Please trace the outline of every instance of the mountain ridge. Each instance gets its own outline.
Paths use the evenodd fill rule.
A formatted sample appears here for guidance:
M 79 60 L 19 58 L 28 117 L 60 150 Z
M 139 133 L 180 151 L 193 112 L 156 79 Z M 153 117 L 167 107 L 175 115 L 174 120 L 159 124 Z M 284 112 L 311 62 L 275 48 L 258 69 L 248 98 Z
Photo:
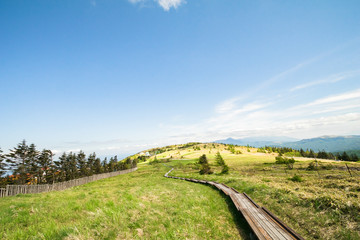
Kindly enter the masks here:
M 216 143 L 220 143 L 242 145 L 248 145 L 256 147 L 272 146 L 283 147 L 290 147 L 296 149 L 312 149 L 315 151 L 319 151 L 324 150 L 330 152 L 337 152 L 355 150 L 360 150 L 360 135 L 323 135 L 323 136 L 312 138 L 297 140 L 294 138 L 284 137 L 280 136 L 268 137 L 244 138 L 240 139 L 229 138 L 215 141 Z M 293 141 L 289 141 L 286 139 L 294 139 Z

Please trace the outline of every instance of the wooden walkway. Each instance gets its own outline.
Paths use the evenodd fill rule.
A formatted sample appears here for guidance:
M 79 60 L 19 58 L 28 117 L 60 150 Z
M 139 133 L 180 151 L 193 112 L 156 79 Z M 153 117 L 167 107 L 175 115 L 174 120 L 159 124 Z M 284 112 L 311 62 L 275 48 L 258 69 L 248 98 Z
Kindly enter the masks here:
M 200 180 L 187 178 L 175 177 L 167 175 L 174 169 L 172 169 L 163 176 L 170 178 L 179 179 L 199 183 L 208 184 L 213 186 L 217 188 L 230 197 L 232 201 L 236 207 L 242 214 L 257 237 L 258 239 L 263 240 L 303 240 L 303 238 L 294 231 L 270 212 L 266 208 L 258 206 L 246 193 L 240 193 L 234 189 L 229 187 L 224 184 L 211 181 Z

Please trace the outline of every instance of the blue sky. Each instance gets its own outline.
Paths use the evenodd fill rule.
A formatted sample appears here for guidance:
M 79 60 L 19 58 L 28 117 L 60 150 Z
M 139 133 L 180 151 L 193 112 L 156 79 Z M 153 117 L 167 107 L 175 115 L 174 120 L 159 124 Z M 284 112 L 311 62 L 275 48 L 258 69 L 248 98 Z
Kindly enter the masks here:
M 230 137 L 238 138 L 252 136 L 287 136 L 297 138 L 307 138 L 325 135 L 341 135 L 360 134 L 360 24 L 360 1 L 302 1 L 182 0 L 94 0 L 34 1 L 2 0 L 0 4 L 0 146 L 5 152 L 23 139 L 34 143 L 40 148 L 49 148 L 56 152 L 84 150 L 88 153 L 94 151 L 103 156 L 117 154 L 121 156 L 155 146 L 194 141 L 209 141 Z

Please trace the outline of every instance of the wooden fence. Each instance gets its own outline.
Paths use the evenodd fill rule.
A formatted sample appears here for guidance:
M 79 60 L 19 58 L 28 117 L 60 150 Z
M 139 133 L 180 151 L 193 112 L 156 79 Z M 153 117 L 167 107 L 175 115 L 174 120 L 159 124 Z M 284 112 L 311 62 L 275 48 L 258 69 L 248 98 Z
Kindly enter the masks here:
M 51 184 L 28 185 L 7 185 L 6 188 L 0 188 L 0 197 L 13 196 L 19 194 L 24 194 L 37 193 L 53 191 L 65 190 L 65 189 L 77 186 L 98 180 L 115 176 L 132 172 L 138 169 L 136 166 L 135 168 L 114 172 L 99 174 L 94 175 L 77 179 Z

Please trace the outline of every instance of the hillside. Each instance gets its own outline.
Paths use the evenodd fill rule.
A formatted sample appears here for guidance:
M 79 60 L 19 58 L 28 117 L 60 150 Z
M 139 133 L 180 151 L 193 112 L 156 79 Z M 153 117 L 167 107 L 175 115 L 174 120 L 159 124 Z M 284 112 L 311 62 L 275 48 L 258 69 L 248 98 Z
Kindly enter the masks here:
M 166 147 L 146 150 L 150 153 L 158 153 L 147 158 L 147 163 L 154 165 L 166 164 L 174 167 L 173 176 L 200 179 L 224 183 L 240 192 L 245 192 L 259 204 L 266 207 L 306 239 L 360 239 L 360 229 L 355 226 L 360 226 L 360 206 L 359 199 L 360 164 L 347 162 L 348 170 L 344 162 L 328 160 L 318 160 L 314 163 L 314 159 L 308 158 L 295 157 L 295 162 L 293 166 L 288 166 L 284 164 L 275 164 L 275 157 L 279 154 L 258 152 L 258 148 L 236 146 L 231 150 L 228 145 L 216 143 L 189 143 L 189 144 L 166 146 Z M 210 175 L 199 175 L 198 157 L 205 154 L 214 173 Z M 226 163 L 230 168 L 230 174 L 220 174 L 221 167 L 216 164 L 215 156 L 219 151 Z
M 0 239 L 112 239 L 202 239 L 204 235 L 211 239 L 241 239 L 249 234 L 244 222 L 238 217 L 234 215 L 235 209 L 227 203 L 219 192 L 206 186 L 166 179 L 162 175 L 170 169 L 162 165 L 151 166 L 147 164 L 140 164 L 139 169 L 135 172 L 97 181 L 63 191 L 35 194 L 21 195 L 10 197 L 0 198 Z
M 247 193 L 256 203 L 267 208 L 306 239 L 360 239 L 360 205 L 359 200 L 360 163 L 342 162 L 327 160 L 314 161 L 314 159 L 297 157 L 295 163 L 291 166 L 275 163 L 275 158 L 279 154 L 272 152 L 259 152 L 257 148 L 233 146 L 216 143 L 190 143 L 149 149 L 128 158 L 140 161 L 136 172 L 90 183 L 63 191 L 38 194 L 20 195 L 12 197 L 0 198 L 0 239 L 7 239 L 146 239 L 203 239 L 205 235 L 207 239 L 250 239 L 249 227 L 227 196 L 209 186 L 162 177 L 170 168 L 174 167 L 173 176 L 200 179 L 223 183 L 241 192 Z M 205 154 L 213 173 L 209 175 L 199 175 L 198 157 Z M 231 171 L 227 174 L 221 174 L 221 168 L 214 159 L 219 151 Z M 151 156 L 145 157 L 146 151 Z

